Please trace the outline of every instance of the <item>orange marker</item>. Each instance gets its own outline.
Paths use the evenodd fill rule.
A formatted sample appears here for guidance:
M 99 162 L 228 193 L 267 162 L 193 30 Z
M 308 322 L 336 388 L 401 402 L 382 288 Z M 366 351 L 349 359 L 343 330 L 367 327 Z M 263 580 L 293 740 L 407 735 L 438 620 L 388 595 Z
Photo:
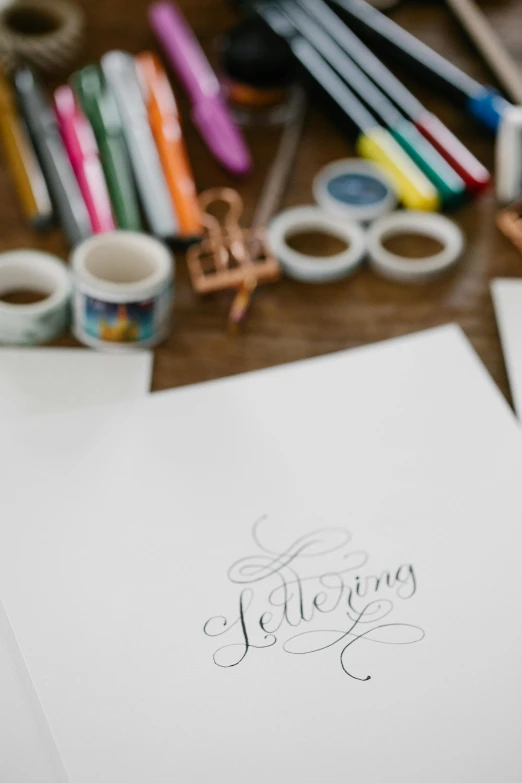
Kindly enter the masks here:
M 48 190 L 38 161 L 27 132 L 17 110 L 14 96 L 6 79 L 0 75 L 0 135 L 16 186 L 25 212 L 32 225 L 38 229 L 47 228 L 52 221 L 53 213 Z
M 166 74 L 156 56 L 147 51 L 137 57 L 137 64 L 144 90 L 150 126 L 157 146 L 165 176 L 178 220 L 181 236 L 185 238 L 199 238 L 202 233 L 202 215 L 191 168 L 184 142 L 176 102 Z

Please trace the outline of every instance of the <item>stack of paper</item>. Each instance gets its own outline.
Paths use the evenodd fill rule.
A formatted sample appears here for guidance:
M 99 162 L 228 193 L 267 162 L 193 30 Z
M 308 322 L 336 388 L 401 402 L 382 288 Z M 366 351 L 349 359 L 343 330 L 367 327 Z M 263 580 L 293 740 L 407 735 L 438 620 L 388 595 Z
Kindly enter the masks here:
M 144 352 L 121 356 L 111 356 L 79 349 L 23 349 L 1 348 L 0 353 L 0 419 L 5 422 L 36 414 L 50 414 L 58 411 L 77 410 L 91 405 L 124 402 L 143 397 L 150 389 L 152 366 L 152 353 Z M 16 641 L 0 602 L 0 782 L 5 783 L 60 783 L 67 780 L 53 737 Z M 3 425 L 4 459 L 9 460 L 11 442 Z M 26 490 L 31 489 L 29 479 Z M 11 438 L 17 438 L 15 430 Z
M 0 535 L 0 594 L 70 783 L 153 783 L 264 780 L 315 783 L 322 779 L 352 778 L 360 783 L 519 782 L 522 774 L 522 673 L 522 622 L 518 618 L 522 590 L 520 505 L 521 445 L 513 415 L 458 329 L 449 327 L 377 346 L 159 395 L 107 411 L 92 409 L 4 428 L 11 448 L 1 456 Z

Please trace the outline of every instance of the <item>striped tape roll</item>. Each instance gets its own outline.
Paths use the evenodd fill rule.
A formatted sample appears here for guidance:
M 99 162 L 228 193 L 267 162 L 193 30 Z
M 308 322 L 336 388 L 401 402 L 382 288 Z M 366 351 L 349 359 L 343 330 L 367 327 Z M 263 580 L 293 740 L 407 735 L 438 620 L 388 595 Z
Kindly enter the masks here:
M 11 72 L 20 65 L 28 64 L 43 72 L 52 72 L 64 69 L 74 61 L 81 47 L 84 29 L 84 13 L 80 7 L 64 0 L 12 0 L 0 8 L 0 67 L 6 72 Z

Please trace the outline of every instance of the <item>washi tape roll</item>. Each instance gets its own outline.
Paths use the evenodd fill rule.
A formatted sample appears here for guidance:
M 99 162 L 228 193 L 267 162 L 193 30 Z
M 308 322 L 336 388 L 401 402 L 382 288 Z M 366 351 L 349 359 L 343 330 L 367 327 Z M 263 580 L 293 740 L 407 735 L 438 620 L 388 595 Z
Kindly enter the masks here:
M 12 0 L 0 7 L 0 68 L 7 72 L 13 72 L 18 66 L 31 65 L 42 72 L 52 72 L 64 69 L 74 61 L 82 44 L 84 28 L 84 12 L 79 6 L 62 0 Z
M 318 173 L 313 182 L 313 191 L 316 202 L 329 213 L 360 222 L 369 222 L 395 209 L 398 199 L 391 180 L 375 165 L 359 159 L 346 159 L 329 164 Z
M 272 252 L 278 259 L 286 274 L 290 277 L 303 282 L 324 283 L 341 279 L 352 273 L 364 259 L 366 252 L 366 237 L 364 229 L 357 223 L 350 222 L 330 214 L 315 206 L 301 206 L 281 212 L 269 225 L 267 233 L 267 243 Z M 333 255 L 322 257 L 306 255 L 290 247 L 287 241 L 294 235 L 316 231 L 336 237 L 347 244 L 347 249 Z
M 48 254 L 27 249 L 0 254 L 0 344 L 27 345 L 50 342 L 67 329 L 70 321 L 71 279 L 67 268 L 62 261 Z M 40 300 L 27 304 L 15 304 L 4 300 L 7 295 L 22 292 L 40 295 Z
M 173 296 L 174 266 L 170 250 L 161 242 L 147 235 L 126 231 L 116 231 L 91 237 L 76 247 L 71 256 L 74 292 L 73 297 L 73 331 L 78 340 L 94 348 L 117 351 L 154 346 L 166 338 L 170 332 Z
M 369 229 L 367 239 L 370 264 L 374 271 L 389 279 L 405 283 L 421 283 L 451 268 L 459 259 L 464 248 L 464 237 L 462 232 L 454 222 L 439 214 L 420 212 L 405 211 L 392 213 L 377 220 Z M 433 255 L 420 258 L 402 257 L 386 249 L 383 243 L 391 237 L 405 234 L 422 235 L 440 242 L 443 247 L 441 251 Z

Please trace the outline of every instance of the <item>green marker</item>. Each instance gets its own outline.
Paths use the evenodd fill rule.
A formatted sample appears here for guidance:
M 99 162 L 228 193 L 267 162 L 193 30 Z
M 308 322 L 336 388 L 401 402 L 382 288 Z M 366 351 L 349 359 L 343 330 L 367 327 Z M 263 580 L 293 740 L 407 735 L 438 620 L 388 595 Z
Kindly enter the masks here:
M 89 65 L 71 76 L 71 84 L 77 95 L 82 108 L 91 125 L 98 144 L 102 164 L 118 228 L 136 231 L 142 231 L 142 222 L 128 153 L 123 133 L 121 120 L 113 97 L 106 83 L 100 68 L 95 65 Z

